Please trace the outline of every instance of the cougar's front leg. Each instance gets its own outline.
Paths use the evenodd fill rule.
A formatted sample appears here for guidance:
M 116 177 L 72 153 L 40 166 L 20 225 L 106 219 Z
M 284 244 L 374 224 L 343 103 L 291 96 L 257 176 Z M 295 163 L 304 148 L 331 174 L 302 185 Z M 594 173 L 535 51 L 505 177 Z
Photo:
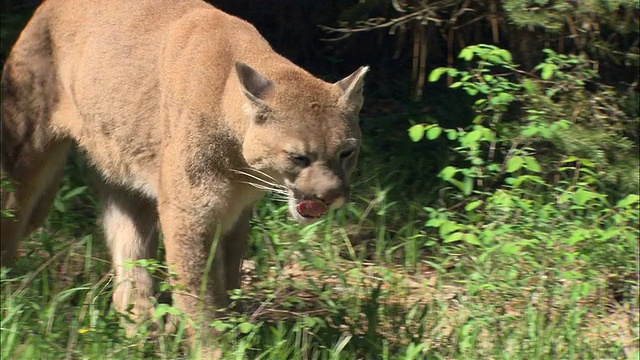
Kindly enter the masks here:
M 226 277 L 225 282 L 227 291 L 239 288 L 241 284 L 241 270 L 242 260 L 247 250 L 250 230 L 250 219 L 253 212 L 253 207 L 244 209 L 242 213 L 230 231 L 224 235 L 222 247 L 224 258 L 224 264 Z
M 173 293 L 174 304 L 196 324 L 196 328 L 188 327 L 189 333 L 196 344 L 201 338 L 206 349 L 206 342 L 214 332 L 208 326 L 216 316 L 218 310 L 226 309 L 230 305 L 226 289 L 224 261 L 223 234 L 230 229 L 228 224 L 225 229 L 224 220 L 229 216 L 225 197 L 227 193 L 220 188 L 198 187 L 182 187 L 164 188 L 159 201 L 159 216 L 165 244 L 167 263 L 177 276 Z
M 224 276 L 223 257 L 219 247 L 220 241 L 215 239 L 218 225 L 206 223 L 198 214 L 180 209 L 170 204 L 160 206 L 160 216 L 166 251 L 167 263 L 177 276 L 176 287 L 174 291 L 174 299 L 179 307 L 196 322 L 205 314 L 215 309 L 225 308 L 228 304 Z M 218 242 L 217 248 L 213 248 L 216 241 Z M 211 256 L 211 260 L 208 266 L 208 261 Z

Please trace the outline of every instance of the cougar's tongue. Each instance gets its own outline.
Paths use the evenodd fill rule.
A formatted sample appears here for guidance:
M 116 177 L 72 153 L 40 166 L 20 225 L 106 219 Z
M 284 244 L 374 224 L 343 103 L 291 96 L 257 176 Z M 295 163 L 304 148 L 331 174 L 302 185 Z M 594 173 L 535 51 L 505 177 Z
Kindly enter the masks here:
M 323 203 L 319 201 L 309 200 L 303 200 L 298 204 L 297 208 L 300 214 L 306 217 L 315 218 L 319 217 L 325 214 L 328 210 L 327 206 Z

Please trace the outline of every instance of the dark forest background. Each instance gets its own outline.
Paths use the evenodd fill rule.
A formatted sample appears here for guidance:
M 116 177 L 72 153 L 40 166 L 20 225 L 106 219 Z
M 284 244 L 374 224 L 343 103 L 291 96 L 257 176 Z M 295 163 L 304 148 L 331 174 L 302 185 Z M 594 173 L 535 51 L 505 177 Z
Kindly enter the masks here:
M 601 80 L 608 84 L 632 84 L 637 92 L 638 68 L 638 29 L 639 9 L 634 1 L 612 1 L 584 2 L 580 1 L 484 0 L 399 1 L 379 0 L 346 1 L 332 0 L 266 0 L 219 0 L 209 2 L 224 11 L 244 19 L 255 25 L 278 52 L 315 74 L 329 80 L 336 80 L 364 63 L 373 67 L 368 82 L 368 93 L 375 99 L 397 100 L 401 103 L 408 99 L 428 101 L 428 97 L 418 96 L 425 86 L 419 83 L 420 71 L 424 74 L 437 67 L 455 65 L 458 52 L 466 46 L 480 43 L 493 44 L 511 51 L 516 62 L 522 65 L 524 70 L 531 70 L 543 58 L 542 49 L 550 48 L 560 53 L 582 54 L 599 62 Z M 40 0 L 2 0 L 2 55 L 6 56 L 12 44 Z

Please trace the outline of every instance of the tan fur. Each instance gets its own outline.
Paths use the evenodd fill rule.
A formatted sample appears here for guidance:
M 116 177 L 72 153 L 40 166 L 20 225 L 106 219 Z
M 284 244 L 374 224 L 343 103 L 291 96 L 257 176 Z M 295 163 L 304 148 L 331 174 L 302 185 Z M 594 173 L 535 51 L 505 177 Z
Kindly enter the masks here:
M 174 294 L 176 304 L 187 314 L 195 318 L 201 305 L 220 309 L 229 305 L 227 291 L 240 285 L 239 264 L 246 247 L 249 216 L 253 205 L 269 187 L 288 196 L 293 217 L 305 221 L 295 208 L 301 199 L 320 199 L 332 207 L 343 204 L 348 195 L 349 177 L 356 164 L 361 134 L 357 117 L 362 104 L 362 87 L 366 66 L 336 84 L 324 83 L 277 54 L 249 23 L 223 13 L 199 0 L 46 0 L 37 10 L 8 57 L 2 77 L 2 174 L 14 183 L 15 192 L 2 191 L 2 208 L 14 210 L 15 218 L 2 220 L 2 261 L 5 265 L 15 257 L 18 240 L 40 225 L 58 187 L 66 154 L 74 142 L 81 148 L 103 177 L 105 229 L 119 286 L 113 295 L 116 306 L 122 310 L 134 303 L 133 312 L 141 317 L 148 311 L 153 294 L 151 277 L 144 269 L 125 270 L 125 261 L 154 257 L 157 247 L 157 223 L 163 233 L 168 263 L 177 273 L 182 291 Z M 203 298 L 198 295 L 213 236 L 219 228 L 222 234 Z M 292 159 L 292 155 L 303 155 L 307 159 Z

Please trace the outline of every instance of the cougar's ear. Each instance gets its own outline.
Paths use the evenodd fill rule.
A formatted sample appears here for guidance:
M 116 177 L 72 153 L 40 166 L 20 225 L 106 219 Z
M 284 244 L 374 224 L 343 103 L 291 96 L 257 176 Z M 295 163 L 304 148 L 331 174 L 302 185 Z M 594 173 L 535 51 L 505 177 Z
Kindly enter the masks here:
M 352 74 L 335 83 L 343 92 L 342 98 L 349 108 L 352 108 L 354 112 L 359 112 L 363 103 L 363 94 L 364 78 L 369 69 L 369 66 L 362 66 Z
M 261 74 L 245 63 L 241 62 L 236 62 L 235 67 L 241 86 L 241 88 L 245 96 L 254 104 L 263 104 L 264 97 L 266 93 L 272 86 L 272 82 Z

